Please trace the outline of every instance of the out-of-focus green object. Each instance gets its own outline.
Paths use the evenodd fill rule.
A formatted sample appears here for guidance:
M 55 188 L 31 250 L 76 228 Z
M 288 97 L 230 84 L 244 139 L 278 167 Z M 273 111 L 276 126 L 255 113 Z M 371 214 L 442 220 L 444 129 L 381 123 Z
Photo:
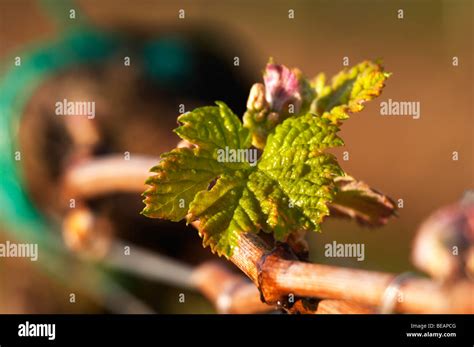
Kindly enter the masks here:
M 20 154 L 17 139 L 18 129 L 25 105 L 32 95 L 34 91 L 46 77 L 72 66 L 83 64 L 92 64 L 112 55 L 118 47 L 118 41 L 114 36 L 101 32 L 78 29 L 70 32 L 54 42 L 40 45 L 35 51 L 31 49 L 24 54 L 19 55 L 22 65 L 16 66 L 13 58 L 6 62 L 11 66 L 3 75 L 0 81 L 0 171 L 1 175 L 0 192 L 0 219 L 9 229 L 30 230 L 41 230 L 44 223 L 42 219 L 25 192 L 21 171 L 21 160 L 16 160 Z

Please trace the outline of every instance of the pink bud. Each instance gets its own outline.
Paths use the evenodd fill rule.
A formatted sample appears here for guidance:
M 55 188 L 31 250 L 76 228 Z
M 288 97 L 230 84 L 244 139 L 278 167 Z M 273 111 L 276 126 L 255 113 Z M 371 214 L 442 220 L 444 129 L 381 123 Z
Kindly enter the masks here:
M 294 104 L 294 113 L 298 113 L 302 104 L 300 81 L 296 70 L 292 70 L 285 66 L 271 63 L 268 63 L 266 67 L 264 75 L 265 93 L 265 97 L 270 106 L 271 110 L 277 112 L 287 111 L 286 107 L 290 104 Z

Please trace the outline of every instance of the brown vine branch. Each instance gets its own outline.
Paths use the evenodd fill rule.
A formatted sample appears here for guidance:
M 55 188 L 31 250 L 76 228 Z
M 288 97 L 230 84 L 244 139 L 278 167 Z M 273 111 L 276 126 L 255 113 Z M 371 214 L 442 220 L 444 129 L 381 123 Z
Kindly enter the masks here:
M 260 290 L 267 303 L 274 304 L 285 300 L 291 294 L 298 297 L 308 297 L 350 301 L 355 304 L 377 307 L 381 304 L 387 288 L 397 276 L 392 274 L 301 262 L 282 251 L 274 252 L 257 235 L 248 233 L 241 236 L 230 260 L 250 278 Z M 100 194 L 119 191 L 142 192 L 145 188 L 143 183 L 148 176 L 148 169 L 156 164 L 156 160 L 142 157 L 126 161 L 121 157 L 115 156 L 82 163 L 70 168 L 65 176 L 64 185 L 67 197 L 85 199 Z M 413 277 L 400 284 L 398 299 L 394 306 L 395 312 L 432 313 L 474 313 L 473 283 L 468 281 L 460 281 L 447 287 L 428 279 Z
M 135 156 L 126 161 L 122 155 L 112 155 L 99 159 L 93 159 L 76 164 L 66 171 L 64 178 L 63 190 L 65 198 L 71 198 L 86 199 L 114 192 L 142 192 L 144 187 L 144 181 L 148 177 L 150 168 L 156 164 L 157 159 L 143 156 Z
M 277 254 L 271 253 L 269 249 L 254 235 L 247 234 L 242 236 L 238 243 L 239 248 L 230 259 L 259 286 L 267 301 L 272 302 L 286 296 L 291 293 L 298 296 L 348 300 L 362 304 L 377 307 L 382 303 L 382 299 L 388 286 L 395 279 L 396 275 L 392 274 L 308 263 L 285 259 Z M 399 288 L 399 299 L 393 309 L 398 312 L 427 313 L 474 313 L 473 283 L 466 281 L 459 282 L 450 286 L 444 286 L 428 279 L 413 277 L 408 280 Z M 247 256 L 251 261 L 242 259 Z
M 258 288 L 246 278 L 231 272 L 224 266 L 215 261 L 209 261 L 198 267 L 193 271 L 192 280 L 200 291 L 214 304 L 218 312 L 223 313 L 260 313 L 269 311 L 277 308 L 261 301 Z M 303 307 L 300 302 L 296 302 L 292 310 L 294 312 L 312 314 L 345 313 L 369 313 L 373 312 L 369 308 L 342 300 L 320 300 L 314 308 Z
M 213 261 L 202 264 L 193 271 L 192 281 L 196 286 L 214 305 L 219 313 L 259 313 L 266 312 L 274 308 L 262 302 L 259 297 L 258 289 L 247 279 L 242 276 L 233 273 L 228 270 L 222 265 Z
M 85 206 L 75 207 L 65 215 L 63 221 L 63 237 L 70 249 L 87 258 L 99 259 L 103 265 L 146 278 L 189 289 L 197 289 L 208 298 L 220 313 L 259 313 L 272 310 L 276 308 L 261 301 L 259 292 L 253 283 L 243 276 L 232 273 L 222 265 L 213 261 L 205 263 L 193 269 L 188 265 L 152 252 L 137 246 L 110 239 L 111 226 L 106 224 L 89 209 Z M 323 300 L 317 307 L 317 310 L 310 311 L 306 310 L 305 313 L 360 313 L 361 309 L 350 304 Z M 128 255 L 123 252 L 128 245 L 132 250 Z M 305 308 L 298 308 L 299 313 Z

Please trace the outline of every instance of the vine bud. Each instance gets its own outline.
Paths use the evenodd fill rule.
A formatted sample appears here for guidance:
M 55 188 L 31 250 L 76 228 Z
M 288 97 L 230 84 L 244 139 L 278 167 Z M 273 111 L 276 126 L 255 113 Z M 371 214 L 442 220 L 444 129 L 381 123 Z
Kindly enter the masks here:
M 270 110 L 278 113 L 287 111 L 284 109 L 290 104 L 294 104 L 294 113 L 298 113 L 300 111 L 302 102 L 302 94 L 300 81 L 302 77 L 300 71 L 296 69 L 290 69 L 283 65 L 279 65 L 271 62 L 267 64 L 264 74 L 265 94 L 266 100 L 270 106 Z
M 265 87 L 263 84 L 259 83 L 255 83 L 252 87 L 250 91 L 249 97 L 247 103 L 247 109 L 249 110 L 256 111 L 260 111 L 268 106 L 268 105 L 265 99 Z

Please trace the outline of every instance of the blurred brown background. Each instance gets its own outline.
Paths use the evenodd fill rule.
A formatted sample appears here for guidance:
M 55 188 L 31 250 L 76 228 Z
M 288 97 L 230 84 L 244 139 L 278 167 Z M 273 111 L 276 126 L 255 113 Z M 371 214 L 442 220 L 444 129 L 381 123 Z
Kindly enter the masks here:
M 404 208 L 399 210 L 399 217 L 381 229 L 369 230 L 350 222 L 327 220 L 320 235 L 310 235 L 313 261 L 397 272 L 411 269 L 410 258 L 411 241 L 419 224 L 435 209 L 458 200 L 466 189 L 474 187 L 473 150 L 474 125 L 473 114 L 473 4 L 471 0 L 421 1 L 181 1 L 103 1 L 83 0 L 76 2 L 92 22 L 105 30 L 152 32 L 167 28 L 182 30 L 188 26 L 203 26 L 228 38 L 225 49 L 230 56 L 240 56 L 240 69 L 254 81 L 261 81 L 261 71 L 270 56 L 282 64 L 299 67 L 308 77 L 322 71 L 331 76 L 342 68 L 343 57 L 348 56 L 351 66 L 364 59 L 382 58 L 386 69 L 393 73 L 380 97 L 369 103 L 363 112 L 354 116 L 343 125 L 341 136 L 347 145 L 337 152 L 341 165 L 348 173 L 397 200 L 404 199 Z M 10 57 L 26 44 L 48 39 L 61 32 L 37 1 L 0 0 L 0 58 Z M 366 244 L 366 260 L 362 262 L 348 260 L 328 259 L 323 256 L 324 244 L 334 240 L 341 242 L 362 242 Z M 390 99 L 398 101 L 420 101 L 422 118 L 415 120 L 408 116 L 379 116 L 380 102 Z M 185 9 L 185 20 L 178 19 L 178 9 Z M 295 20 L 288 19 L 288 9 L 295 9 Z M 404 9 L 404 20 L 397 19 L 397 9 Z M 349 161 L 342 161 L 342 151 L 349 151 Z M 452 161 L 452 151 L 459 152 L 459 161 Z M 453 55 L 459 57 L 459 66 L 452 66 Z

